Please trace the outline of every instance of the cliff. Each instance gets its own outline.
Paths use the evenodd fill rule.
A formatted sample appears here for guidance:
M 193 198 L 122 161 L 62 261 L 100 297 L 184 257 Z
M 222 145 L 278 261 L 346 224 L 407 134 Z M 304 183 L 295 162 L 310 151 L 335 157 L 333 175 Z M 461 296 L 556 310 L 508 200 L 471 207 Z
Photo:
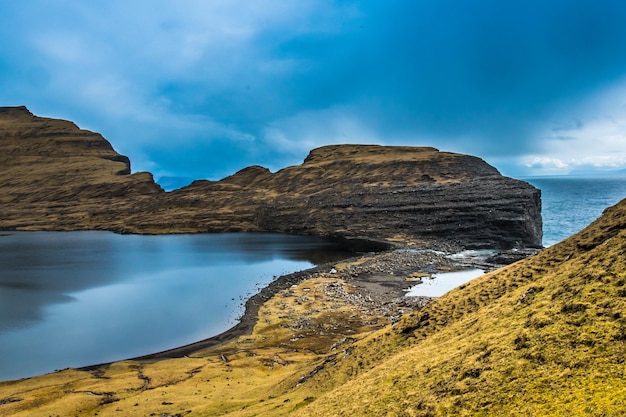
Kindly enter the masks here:
M 131 170 L 128 158 L 117 153 L 108 141 L 99 134 L 80 129 L 72 122 L 34 116 L 26 107 L 0 107 L 0 201 L 2 205 L 2 215 L 0 227 L 6 229 L 116 229 L 116 223 L 105 224 L 92 221 L 91 216 L 108 211 L 114 214 L 131 212 L 139 200 L 162 194 L 160 187 L 155 184 L 150 173 L 130 174 Z
M 347 357 L 333 356 L 325 370 L 316 374 L 317 383 L 335 388 L 295 415 L 343 416 L 413 415 L 418 416 L 467 415 L 496 416 L 546 416 L 550 415 L 595 416 L 616 416 L 624 414 L 626 389 L 624 358 L 626 351 L 626 279 L 626 200 L 623 200 L 578 234 L 533 256 L 470 282 L 432 302 L 422 309 L 404 317 L 393 327 L 377 333 L 359 343 Z
M 80 129 L 71 122 L 34 116 L 25 107 L 0 108 L 0 200 L 3 204 L 3 214 L 0 225 L 2 229 L 100 229 L 134 233 L 164 233 L 250 231 L 268 231 L 348 237 L 362 236 L 412 243 L 432 245 L 443 242 L 466 247 L 489 247 L 540 246 L 542 237 L 540 192 L 527 183 L 502 176 L 496 169 L 476 157 L 439 151 L 433 148 L 350 145 L 328 146 L 313 150 L 301 165 L 286 168 L 274 173 L 260 166 L 248 167 L 220 181 L 197 181 L 181 189 L 166 193 L 155 183 L 149 173 L 131 174 L 129 159 L 117 153 L 101 135 Z

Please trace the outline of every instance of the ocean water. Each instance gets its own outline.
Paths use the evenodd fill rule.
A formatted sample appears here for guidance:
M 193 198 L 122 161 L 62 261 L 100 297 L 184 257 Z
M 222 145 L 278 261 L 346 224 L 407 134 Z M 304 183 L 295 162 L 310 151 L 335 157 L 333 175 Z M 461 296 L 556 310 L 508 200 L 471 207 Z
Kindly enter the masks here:
M 563 176 L 522 178 L 542 191 L 543 245 L 550 246 L 580 231 L 600 216 L 604 209 L 617 203 L 626 197 L 626 175 L 609 177 L 577 177 Z
M 139 356 L 181 346 L 216 335 L 234 325 L 242 313 L 245 300 L 271 282 L 274 277 L 355 255 L 336 244 L 311 237 L 270 234 L 217 234 L 142 236 L 93 231 L 89 232 L 0 232 L 0 380 L 21 378 L 69 367 L 78 367 Z

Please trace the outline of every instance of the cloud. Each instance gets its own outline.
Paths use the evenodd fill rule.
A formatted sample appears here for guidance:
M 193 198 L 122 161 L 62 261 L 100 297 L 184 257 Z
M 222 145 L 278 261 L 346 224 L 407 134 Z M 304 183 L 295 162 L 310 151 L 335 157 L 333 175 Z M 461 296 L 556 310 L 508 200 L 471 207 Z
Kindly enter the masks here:
M 565 173 L 584 170 L 611 171 L 626 167 L 626 77 L 590 96 L 584 101 L 564 106 L 559 113 L 553 114 L 552 123 L 546 125 L 543 131 L 537 132 L 537 137 L 543 139 L 536 147 L 535 152 L 522 158 L 524 166 L 532 169 L 534 173 Z
M 546 170 L 561 170 L 569 167 L 570 165 L 566 162 L 562 161 L 561 159 L 543 156 L 534 156 L 530 157 L 527 157 L 525 164 L 528 168 Z
M 292 149 L 300 151 L 308 149 L 318 143 L 374 143 L 381 139 L 377 133 L 369 130 L 361 118 L 358 112 L 351 108 L 342 106 L 337 106 L 321 110 L 301 112 L 291 117 L 275 121 L 264 130 L 263 137 L 269 145 L 288 149 Z
M 625 152 L 621 86 L 626 70 L 626 3 L 609 0 L 562 0 L 516 3 L 487 0 L 468 2 L 442 0 L 382 2 L 245 0 L 234 2 L 215 0 L 81 2 L 77 0 L 2 2 L 0 6 L 0 35 L 12 41 L 0 44 L 0 102 L 4 105 L 26 104 L 37 114 L 72 119 L 82 127 L 102 132 L 118 149 L 131 157 L 136 168 L 182 176 L 215 177 L 235 168 L 255 163 L 275 167 L 300 162 L 312 147 L 341 142 L 429 145 L 445 150 L 475 154 L 510 168 L 547 167 L 562 169 L 595 156 L 601 164 Z

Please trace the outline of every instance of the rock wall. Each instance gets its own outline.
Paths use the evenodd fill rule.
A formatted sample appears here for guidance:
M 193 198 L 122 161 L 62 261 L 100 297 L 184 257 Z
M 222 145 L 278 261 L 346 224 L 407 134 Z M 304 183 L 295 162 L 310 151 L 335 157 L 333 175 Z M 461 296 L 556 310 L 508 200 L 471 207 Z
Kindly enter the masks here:
M 131 169 L 129 159 L 115 151 L 109 142 L 99 134 L 80 129 L 72 122 L 35 116 L 25 107 L 0 107 L 0 204 L 1 210 L 0 227 L 5 229 L 62 230 L 89 229 L 93 228 L 114 229 L 119 226 L 113 216 L 108 223 L 93 222 L 90 215 L 110 211 L 116 215 L 132 210 L 137 201 L 163 194 L 162 188 L 155 184 L 150 173 L 138 173 L 130 175 Z
M 149 173 L 130 174 L 130 164 L 127 158 L 118 154 L 101 135 L 82 130 L 71 122 L 35 117 L 25 107 L 0 109 L 0 201 L 4 204 L 0 229 L 100 229 L 137 233 L 167 233 L 245 231 L 268 231 L 348 237 L 365 237 L 428 245 L 444 242 L 471 248 L 489 247 L 540 246 L 542 236 L 540 191 L 527 183 L 502 176 L 495 168 L 476 157 L 445 152 L 425 147 L 392 147 L 372 145 L 335 145 L 314 149 L 301 165 L 286 168 L 274 173 L 260 166 L 248 167 L 220 181 L 197 181 L 181 189 L 166 193 L 155 183 Z

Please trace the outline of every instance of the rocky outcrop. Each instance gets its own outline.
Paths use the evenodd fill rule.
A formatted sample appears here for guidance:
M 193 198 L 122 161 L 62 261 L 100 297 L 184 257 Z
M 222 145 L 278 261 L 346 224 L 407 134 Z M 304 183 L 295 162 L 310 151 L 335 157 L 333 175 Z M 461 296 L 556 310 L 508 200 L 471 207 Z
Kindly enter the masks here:
M 343 236 L 362 236 L 429 244 L 443 240 L 467 247 L 488 247 L 539 246 L 542 240 L 540 192 L 527 183 L 502 176 L 496 169 L 476 157 L 438 151 L 434 148 L 390 147 L 371 145 L 335 145 L 313 150 L 301 165 L 286 168 L 273 174 L 261 167 L 249 167 L 219 182 L 198 181 L 185 188 L 169 193 L 166 197 L 168 207 L 185 208 L 186 216 L 165 219 L 172 211 L 154 212 L 148 217 L 150 224 L 143 223 L 141 228 L 152 229 L 166 221 L 184 229 L 190 218 L 194 218 L 192 225 L 203 224 L 207 230 L 269 230 L 289 233 Z M 207 206 L 213 214 L 209 219 L 206 212 Z
M 118 154 L 101 135 L 82 130 L 70 122 L 33 116 L 25 107 L 0 109 L 0 201 L 4 202 L 0 227 L 6 229 L 106 229 L 120 232 L 157 233 L 242 231 L 269 231 L 349 237 L 361 236 L 419 244 L 453 243 L 463 247 L 489 247 L 540 246 L 542 237 L 540 191 L 525 182 L 505 177 L 481 159 L 424 147 L 392 147 L 372 145 L 335 145 L 314 149 L 301 165 L 286 168 L 274 173 L 260 166 L 248 167 L 220 181 L 196 181 L 187 187 L 167 193 L 156 184 L 149 173 L 130 174 L 129 159 Z
M 0 199 L 2 210 L 0 226 L 5 229 L 87 229 L 91 228 L 114 229 L 120 226 L 114 222 L 104 223 L 91 221 L 91 216 L 107 212 L 117 215 L 130 211 L 140 200 L 164 193 L 148 173 L 130 174 L 131 170 L 128 158 L 117 153 L 108 141 L 99 134 L 80 129 L 72 122 L 35 116 L 25 107 L 0 107 Z

